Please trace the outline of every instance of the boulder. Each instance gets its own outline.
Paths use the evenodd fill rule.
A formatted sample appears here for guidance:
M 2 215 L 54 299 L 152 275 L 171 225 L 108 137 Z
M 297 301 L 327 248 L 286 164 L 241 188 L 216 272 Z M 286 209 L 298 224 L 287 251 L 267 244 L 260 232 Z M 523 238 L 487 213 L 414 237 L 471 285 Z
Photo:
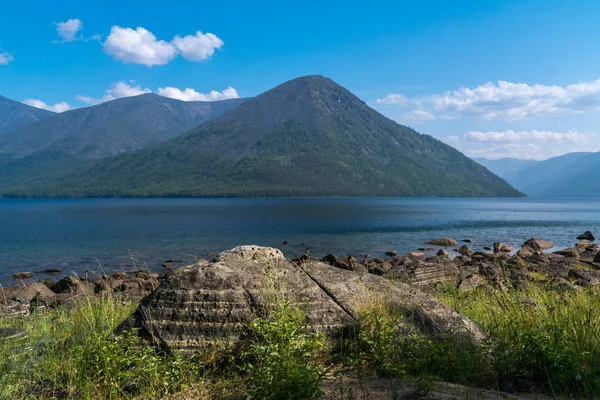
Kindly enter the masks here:
M 575 246 L 577 248 L 585 249 L 589 247 L 594 245 L 591 241 L 584 239 L 579 241 L 578 241 Z
M 371 274 L 364 274 L 332 267 L 322 262 L 312 260 L 298 265 L 286 260 L 278 249 L 255 246 L 240 246 L 219 255 L 210 264 L 198 264 L 182 267 L 168 273 L 154 292 L 142 299 L 138 308 L 116 331 L 120 332 L 134 328 L 140 329 L 140 334 L 167 348 L 174 349 L 194 350 L 209 342 L 236 342 L 246 335 L 249 323 L 258 317 L 265 317 L 275 304 L 279 304 L 283 292 L 286 300 L 306 311 L 308 325 L 311 330 L 324 333 L 330 339 L 335 339 L 356 328 L 362 307 L 379 296 L 386 296 L 394 307 L 400 308 L 408 318 L 403 320 L 407 331 L 431 335 L 457 327 L 478 341 L 485 336 L 479 327 L 433 298 L 412 287 Z
M 486 280 L 477 274 L 473 274 L 466 277 L 459 282 L 456 288 L 461 291 L 471 291 L 486 285 Z
M 44 284 L 39 282 L 27 282 L 4 288 L 0 286 L 0 304 L 8 304 L 10 301 L 17 300 L 23 303 L 29 303 L 39 292 L 39 295 L 48 298 L 54 297 L 55 293 Z
M 547 250 L 552 248 L 555 246 L 553 242 L 550 241 L 537 238 L 532 238 L 523 243 L 522 247 L 527 247 L 535 251 Z
M 502 242 L 495 242 L 493 245 L 493 249 L 494 253 L 507 253 L 512 251 L 514 249 L 513 248 Z
M 397 281 L 392 281 L 373 275 L 364 275 L 360 276 L 352 272 L 333 269 L 322 263 L 312 262 L 304 267 L 305 272 L 355 320 L 359 320 L 362 312 L 368 310 L 369 305 L 378 303 L 385 304 L 388 308 L 400 311 L 404 316 L 403 324 L 400 328 L 406 333 L 415 334 L 432 338 L 442 333 L 451 331 L 466 334 L 476 341 L 482 340 L 486 336 L 482 329 L 470 320 L 454 311 L 433 297 L 428 295 L 414 287 Z
M 392 251 L 387 251 L 386 250 L 385 255 L 390 256 L 392 257 L 397 256 L 397 252 L 394 250 L 390 250 Z
M 577 235 L 577 240 L 586 240 L 593 241 L 596 239 L 591 231 L 587 231 L 582 234 L 578 236 Z
M 427 242 L 426 244 L 448 247 L 455 246 L 459 243 L 457 241 L 451 238 L 437 238 L 439 239 L 434 239 Z
M 59 269 L 53 268 L 49 268 L 51 269 L 47 269 L 37 272 L 41 274 L 46 274 L 55 275 L 60 274 L 62 271 Z
M 52 288 L 53 291 L 58 294 L 67 293 L 77 293 L 94 294 L 96 291 L 96 285 L 90 282 L 84 281 L 74 277 L 65 277 L 57 282 Z
M 444 249 L 440 249 L 436 254 L 436 256 L 441 257 L 445 257 L 449 255 L 448 251 L 447 251 Z
M 320 260 L 334 267 L 348 270 L 352 270 L 352 269 L 347 261 L 334 254 L 329 254 L 324 257 Z
M 555 254 L 560 255 L 569 258 L 578 258 L 580 253 L 579 249 L 575 248 L 568 248 L 560 250 L 553 252 L 553 254 Z
M 462 246 L 456 250 L 458 253 L 464 256 L 471 257 L 473 254 L 473 252 L 471 248 L 466 245 L 464 245 Z
M 33 277 L 33 273 L 31 272 L 19 272 L 14 274 L 13 273 L 12 278 L 15 280 L 22 280 L 29 279 Z

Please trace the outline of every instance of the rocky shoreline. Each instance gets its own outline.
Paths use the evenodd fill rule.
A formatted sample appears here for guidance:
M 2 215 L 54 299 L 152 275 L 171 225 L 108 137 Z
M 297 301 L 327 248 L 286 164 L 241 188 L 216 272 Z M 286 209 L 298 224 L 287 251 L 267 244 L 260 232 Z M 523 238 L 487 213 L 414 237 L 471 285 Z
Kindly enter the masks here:
M 600 245 L 594 243 L 595 237 L 588 231 L 577 237 L 578 242 L 572 247 L 549 252 L 555 246 L 552 242 L 536 238 L 528 239 L 516 252 L 512 247 L 500 242 L 493 243 L 489 251 L 473 251 L 469 246 L 471 239 L 462 239 L 461 243 L 453 238 L 439 238 L 428 241 L 427 245 L 439 247 L 437 253 L 431 257 L 426 254 L 433 247 L 422 247 L 417 251 L 399 255 L 393 250 L 387 251 L 385 257 L 370 258 L 365 255 L 359 257 L 330 254 L 317 260 L 313 259 L 309 251 L 304 255 L 290 260 L 297 265 L 317 261 L 344 270 L 362 274 L 370 274 L 401 282 L 423 289 L 435 289 L 447 284 L 455 285 L 459 290 L 471 290 L 480 286 L 505 287 L 525 289 L 529 282 L 547 282 L 563 290 L 576 290 L 581 287 L 599 286 L 600 282 Z M 35 275 L 30 272 L 16 273 L 13 277 L 21 282 L 12 286 L 0 288 L 0 316 L 25 315 L 39 308 L 54 308 L 68 305 L 86 296 L 111 294 L 128 298 L 141 298 L 153 292 L 171 272 L 160 274 L 142 270 L 132 272 L 116 272 L 111 276 L 106 275 L 93 279 L 70 276 L 59 280 L 43 279 L 33 282 Z M 162 266 L 169 270 L 183 264 L 178 260 L 168 260 Z M 47 270 L 40 273 L 52 274 L 59 273 L 59 270 Z M 194 265 L 209 264 L 208 260 L 200 260 Z

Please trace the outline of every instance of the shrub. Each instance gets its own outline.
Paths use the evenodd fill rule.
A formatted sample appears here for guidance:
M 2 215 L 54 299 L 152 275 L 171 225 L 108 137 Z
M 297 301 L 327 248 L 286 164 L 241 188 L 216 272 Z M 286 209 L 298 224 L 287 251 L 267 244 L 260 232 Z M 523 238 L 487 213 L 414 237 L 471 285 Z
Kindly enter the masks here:
M 326 370 L 318 363 L 318 359 L 325 348 L 324 337 L 320 334 L 308 333 L 305 326 L 306 316 L 301 310 L 292 306 L 289 302 L 283 301 L 271 314 L 269 318 L 256 320 L 251 324 L 252 337 L 249 347 L 245 354 L 246 360 L 244 369 L 248 374 L 250 386 L 247 393 L 254 399 L 310 399 L 315 398 L 321 394 L 320 385 L 324 377 Z

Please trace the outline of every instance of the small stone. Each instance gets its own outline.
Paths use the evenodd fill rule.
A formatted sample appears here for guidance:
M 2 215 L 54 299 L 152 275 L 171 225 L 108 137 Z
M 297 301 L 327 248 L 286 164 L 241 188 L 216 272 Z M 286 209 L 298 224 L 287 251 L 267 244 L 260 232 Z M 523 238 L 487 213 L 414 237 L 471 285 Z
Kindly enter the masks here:
M 12 278 L 16 280 L 20 280 L 29 279 L 33 277 L 33 273 L 31 272 L 19 272 L 12 275 Z
M 397 255 L 397 252 L 394 250 L 390 250 L 392 251 L 387 251 L 386 250 L 385 255 L 393 257 Z
M 61 273 L 62 271 L 59 269 L 53 268 L 49 268 L 51 269 L 46 269 L 39 272 L 41 274 L 45 274 L 56 275 Z
M 492 250 L 492 248 L 488 246 L 483 246 L 483 249 L 488 251 Z
M 471 243 L 472 241 L 472 239 L 466 238 L 468 239 L 463 239 L 462 242 L 467 243 Z

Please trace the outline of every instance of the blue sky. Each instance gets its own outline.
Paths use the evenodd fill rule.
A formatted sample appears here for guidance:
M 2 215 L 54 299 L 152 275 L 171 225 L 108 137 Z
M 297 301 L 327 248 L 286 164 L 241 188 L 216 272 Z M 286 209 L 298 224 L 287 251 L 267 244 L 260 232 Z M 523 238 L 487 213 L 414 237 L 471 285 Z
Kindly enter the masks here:
M 600 3 L 591 1 L 355 1 L 229 1 L 225 2 L 129 0 L 45 1 L 24 1 L 3 3 L 0 30 L 0 94 L 29 104 L 61 111 L 148 91 L 186 100 L 206 100 L 256 95 L 287 80 L 303 75 L 320 74 L 332 78 L 388 117 L 445 141 L 472 156 L 534 158 L 540 159 L 573 151 L 600 151 L 600 54 L 596 48 L 600 40 Z

